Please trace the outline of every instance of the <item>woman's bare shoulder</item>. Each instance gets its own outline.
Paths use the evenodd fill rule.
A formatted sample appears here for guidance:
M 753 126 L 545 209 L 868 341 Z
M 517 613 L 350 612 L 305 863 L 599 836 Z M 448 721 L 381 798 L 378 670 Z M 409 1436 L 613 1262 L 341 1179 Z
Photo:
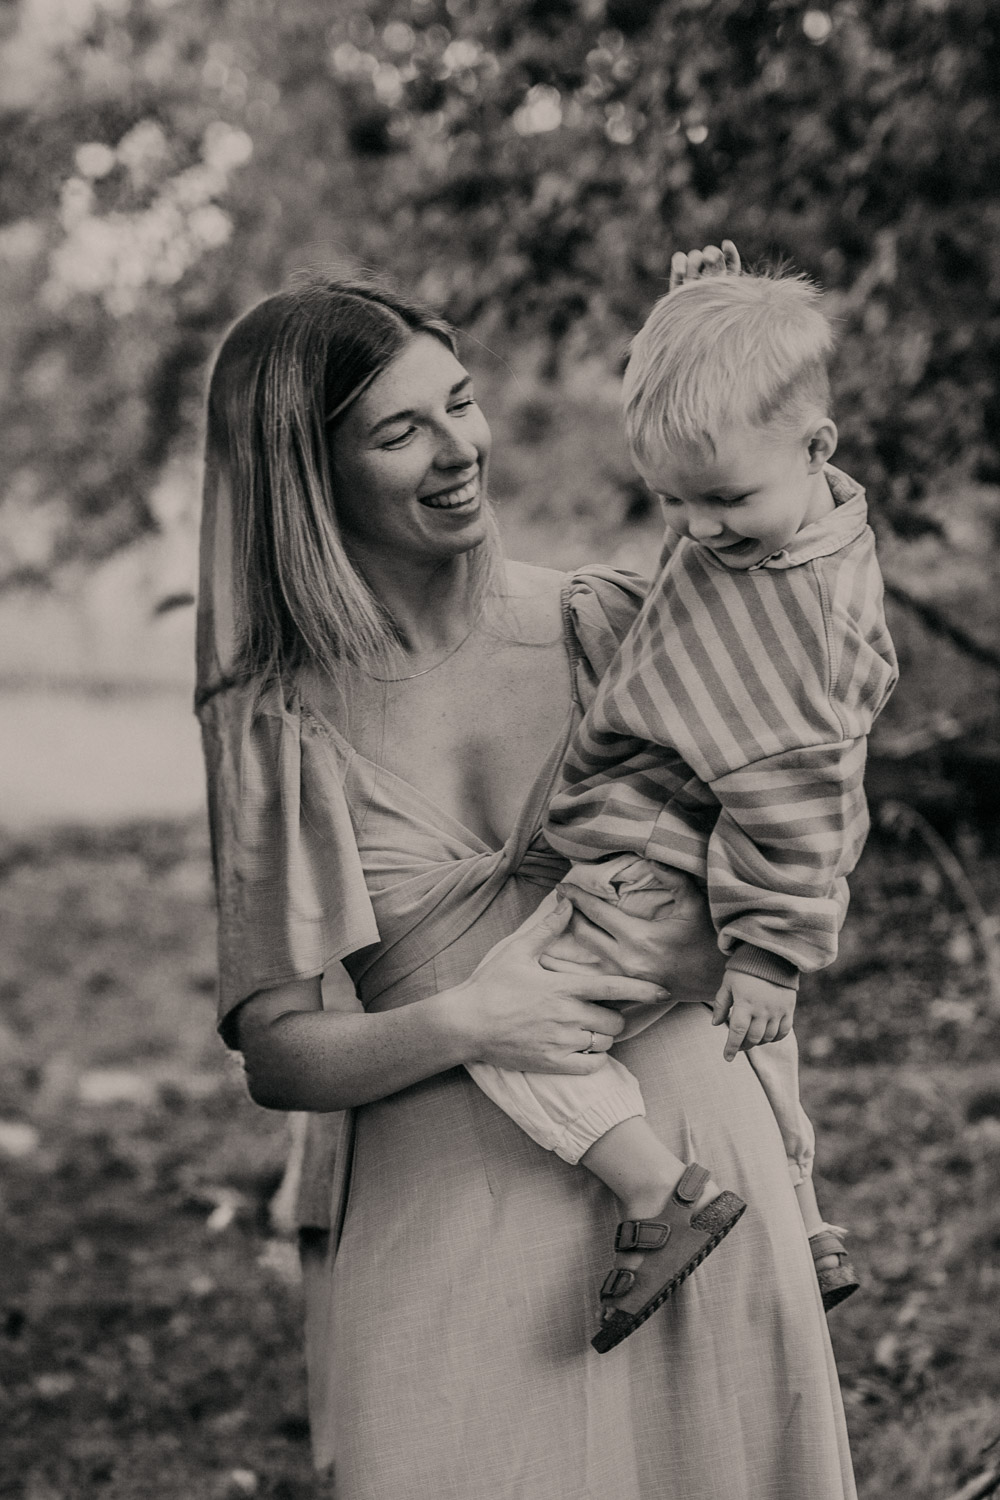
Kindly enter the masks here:
M 559 570 L 518 561 L 506 560 L 505 565 L 507 581 L 512 597 L 559 597 L 567 575 Z
M 510 560 L 505 565 L 508 591 L 507 603 L 516 613 L 523 627 L 536 623 L 547 633 L 560 618 L 562 595 L 567 576 L 559 570 Z

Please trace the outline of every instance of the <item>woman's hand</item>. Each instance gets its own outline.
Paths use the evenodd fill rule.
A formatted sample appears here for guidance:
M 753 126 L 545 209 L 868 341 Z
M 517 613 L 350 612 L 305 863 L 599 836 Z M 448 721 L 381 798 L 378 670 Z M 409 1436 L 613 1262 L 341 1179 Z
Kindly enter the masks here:
M 666 986 L 672 1003 L 712 1003 L 724 976 L 724 959 L 719 950 L 706 899 L 691 879 L 679 871 L 660 866 L 661 889 L 673 892 L 674 899 L 666 905 L 663 916 L 658 918 L 636 917 L 585 888 L 587 865 L 574 866 L 574 885 L 564 888 L 577 911 L 573 930 L 587 948 L 599 956 L 603 966 Z
M 437 999 L 448 1002 L 450 1019 L 463 1038 L 463 1061 L 481 1062 L 516 1071 L 589 1075 L 604 1064 L 604 1054 L 625 1024 L 621 1016 L 607 1004 L 662 1004 L 669 998 L 658 984 L 642 979 L 599 973 L 548 972 L 539 961 L 547 946 L 564 931 L 573 913 L 573 904 L 563 896 L 552 903 L 552 909 L 538 913 L 490 951 L 465 983 Z

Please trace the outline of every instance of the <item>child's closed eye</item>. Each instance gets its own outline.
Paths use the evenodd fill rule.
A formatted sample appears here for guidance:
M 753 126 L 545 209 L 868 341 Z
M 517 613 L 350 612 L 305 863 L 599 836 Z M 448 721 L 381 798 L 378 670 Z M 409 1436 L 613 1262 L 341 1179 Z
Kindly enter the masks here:
M 743 505 L 753 497 L 749 494 L 732 497 L 708 496 L 705 501 L 705 505 L 726 509 L 732 509 Z M 673 496 L 661 493 L 657 496 L 665 506 L 673 508 L 681 507 L 684 502 Z

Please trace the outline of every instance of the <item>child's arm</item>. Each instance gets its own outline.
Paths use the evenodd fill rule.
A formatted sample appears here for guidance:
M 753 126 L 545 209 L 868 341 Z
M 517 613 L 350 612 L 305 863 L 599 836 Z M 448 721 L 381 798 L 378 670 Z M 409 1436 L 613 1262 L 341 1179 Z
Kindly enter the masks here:
M 868 740 L 864 737 L 799 746 L 727 773 L 711 784 L 721 808 L 708 844 L 707 875 L 709 906 L 729 970 L 795 990 L 799 972 L 823 968 L 833 961 L 847 904 L 846 878 L 857 863 L 870 825 L 862 781 Z
M 706 873 L 712 914 L 729 969 L 794 990 L 800 970 L 815 970 L 832 962 L 848 899 L 846 880 L 861 853 L 869 825 L 863 784 L 868 734 L 896 679 L 895 659 L 879 606 L 881 587 L 869 532 L 829 564 L 761 575 L 743 575 L 731 581 L 749 618 L 785 621 L 767 657 L 745 642 L 746 678 L 734 669 L 724 683 L 740 713 L 725 718 L 743 762 L 734 753 L 707 782 L 721 808 L 708 843 Z M 733 667 L 741 658 L 733 645 Z

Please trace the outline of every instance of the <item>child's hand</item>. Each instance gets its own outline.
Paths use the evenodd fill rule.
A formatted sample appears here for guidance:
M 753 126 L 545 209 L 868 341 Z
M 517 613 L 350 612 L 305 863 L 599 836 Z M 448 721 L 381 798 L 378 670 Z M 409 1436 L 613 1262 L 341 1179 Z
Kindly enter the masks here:
M 730 970 L 716 996 L 713 1011 L 713 1025 L 720 1025 L 728 1019 L 729 1032 L 724 1052 L 725 1061 L 732 1061 L 740 1050 L 748 1051 L 754 1046 L 783 1039 L 791 1030 L 797 995 L 796 991 L 756 976 Z
M 706 246 L 703 250 L 694 249 L 687 254 L 675 252 L 671 259 L 671 270 L 668 291 L 672 292 L 687 283 L 706 276 L 725 275 L 739 275 L 741 271 L 741 260 L 735 244 L 730 240 L 722 240 L 721 248 L 713 245 Z

